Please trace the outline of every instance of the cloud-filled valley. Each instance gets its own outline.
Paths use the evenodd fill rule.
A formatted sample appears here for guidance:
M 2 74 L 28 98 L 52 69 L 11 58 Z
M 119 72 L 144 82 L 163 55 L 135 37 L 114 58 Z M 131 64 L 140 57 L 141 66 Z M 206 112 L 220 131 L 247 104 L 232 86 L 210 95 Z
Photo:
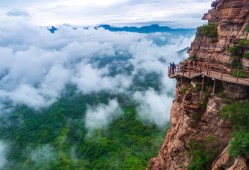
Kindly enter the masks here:
M 0 26 L 0 52 L 1 56 L 0 69 L 0 119 L 4 120 L 5 118 L 18 113 L 15 109 L 24 106 L 37 112 L 42 115 L 41 110 L 48 109 L 60 99 L 68 91 L 68 87 L 73 87 L 78 94 L 88 96 L 102 94 L 109 94 L 102 100 L 106 102 L 82 103 L 82 108 L 81 115 L 85 114 L 85 118 L 81 118 L 80 122 L 85 125 L 88 132 L 98 129 L 105 129 L 114 121 L 118 118 L 124 116 L 124 111 L 122 110 L 124 103 L 134 103 L 137 113 L 137 119 L 145 124 L 150 124 L 154 125 L 158 128 L 164 128 L 168 122 L 170 107 L 173 99 L 175 82 L 169 79 L 167 73 L 167 68 L 170 62 L 178 62 L 187 56 L 178 52 L 189 46 L 192 39 L 192 34 L 180 35 L 168 33 L 153 33 L 147 34 L 124 32 L 113 32 L 100 28 L 92 28 L 84 29 L 79 27 L 76 29 L 69 26 L 61 26 L 53 35 L 45 28 L 23 23 L 17 24 L 4 24 Z M 46 153 L 55 154 L 53 148 L 48 145 L 45 145 L 30 152 L 30 159 L 40 166 L 38 157 L 42 157 L 45 161 L 51 158 L 46 156 Z M 0 169 L 6 162 L 6 153 L 7 149 L 6 140 L 0 143 Z M 24 118 L 20 117 L 17 124 L 21 126 Z M 68 118 L 68 122 L 73 121 Z M 120 104 L 120 98 L 123 100 Z
M 3 25 L 0 29 L 0 50 L 2 61 L 0 64 L 0 98 L 2 102 L 7 100 L 15 105 L 24 104 L 36 109 L 49 106 L 59 98 L 60 94 L 67 84 L 75 84 L 81 92 L 85 94 L 95 92 L 99 92 L 104 90 L 116 93 L 126 91 L 132 86 L 134 77 L 140 72 L 149 73 L 156 73 L 160 75 L 160 80 L 163 94 L 173 89 L 174 84 L 167 76 L 167 67 L 169 62 L 174 61 L 180 61 L 181 59 L 176 52 L 183 49 L 189 45 L 191 37 L 180 37 L 167 35 L 167 33 L 144 34 L 120 32 L 110 32 L 103 29 L 79 29 L 75 30 L 70 27 L 61 27 L 54 35 L 43 28 L 23 24 L 18 26 L 10 25 Z M 123 70 L 111 76 L 111 69 L 122 62 Z M 164 45 L 158 45 L 153 37 L 161 37 L 162 41 L 168 40 Z M 111 62 L 103 64 L 99 63 L 109 57 Z M 128 67 L 132 67 L 131 71 L 126 71 Z M 118 60 L 122 57 L 126 59 Z

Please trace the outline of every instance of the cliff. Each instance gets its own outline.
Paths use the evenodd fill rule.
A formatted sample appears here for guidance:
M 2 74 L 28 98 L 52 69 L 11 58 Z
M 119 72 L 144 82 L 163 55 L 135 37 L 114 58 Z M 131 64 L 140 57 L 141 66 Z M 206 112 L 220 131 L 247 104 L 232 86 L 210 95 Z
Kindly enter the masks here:
M 148 169 L 155 170 L 164 170 L 204 169 L 221 170 L 225 169 L 234 170 L 244 170 L 249 169 L 248 163 L 249 159 L 245 154 L 236 158 L 230 156 L 228 152 L 229 142 L 232 137 L 232 126 L 230 122 L 221 118 L 220 111 L 223 107 L 238 100 L 248 99 L 249 86 L 244 86 L 237 84 L 230 83 L 222 81 L 217 81 L 215 94 L 213 88 L 213 79 L 206 77 L 204 91 L 199 90 L 202 85 L 203 78 L 199 77 L 192 79 L 177 77 L 176 93 L 176 97 L 173 103 L 170 122 L 171 126 L 167 133 L 165 141 L 157 157 L 152 159 L 149 164 Z M 240 67 L 245 70 L 249 68 L 249 59 L 240 57 L 248 54 L 249 49 L 244 44 L 249 42 L 249 0 L 217 0 L 211 4 L 213 8 L 204 15 L 203 19 L 208 21 L 208 25 L 203 26 L 198 28 L 195 40 L 191 45 L 189 52 L 190 57 L 182 64 L 189 64 L 194 61 L 197 62 L 203 62 L 211 64 L 215 64 L 217 68 L 221 68 L 225 70 L 229 70 L 233 67 Z M 200 165 L 195 165 L 194 159 L 199 159 Z M 240 50 L 236 51 L 237 46 Z

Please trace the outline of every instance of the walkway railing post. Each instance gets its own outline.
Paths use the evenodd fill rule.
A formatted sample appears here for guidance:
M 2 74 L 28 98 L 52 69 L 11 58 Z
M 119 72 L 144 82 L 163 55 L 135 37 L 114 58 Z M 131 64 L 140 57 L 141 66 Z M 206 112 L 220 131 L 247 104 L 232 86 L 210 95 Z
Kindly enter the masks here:
M 217 80 L 213 79 L 214 82 L 213 87 L 213 94 L 215 94 L 216 81 Z
M 202 85 L 201 94 L 201 98 L 205 97 L 204 96 L 204 85 L 205 77 L 206 76 L 202 75 Z
M 201 90 L 203 93 L 204 89 L 204 85 L 205 77 L 206 76 L 202 75 L 202 90 Z

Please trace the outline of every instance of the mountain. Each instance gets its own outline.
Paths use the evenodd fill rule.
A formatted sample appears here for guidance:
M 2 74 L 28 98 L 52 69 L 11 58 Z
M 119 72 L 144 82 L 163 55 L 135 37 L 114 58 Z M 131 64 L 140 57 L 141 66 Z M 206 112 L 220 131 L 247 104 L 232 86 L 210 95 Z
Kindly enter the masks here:
M 162 32 L 175 33 L 179 32 L 180 33 L 194 33 L 195 31 L 195 29 L 184 29 L 186 28 L 173 29 L 169 27 L 165 26 L 160 26 L 156 24 L 152 24 L 154 25 L 139 27 L 127 27 L 129 26 L 121 27 L 116 27 L 108 25 L 102 25 L 95 27 L 96 29 L 99 28 L 105 28 L 103 29 L 115 32 L 128 32 L 145 33 L 151 33 Z
M 154 25 L 139 27 L 133 27 L 135 26 L 129 27 L 128 26 L 122 27 L 118 27 L 107 25 L 100 25 L 93 28 L 97 29 L 102 28 L 106 30 L 108 30 L 112 32 L 126 32 L 143 33 L 155 33 L 159 32 L 164 33 L 168 33 L 185 34 L 183 35 L 187 34 L 190 35 L 195 33 L 196 29 L 190 28 L 183 28 L 173 29 L 169 27 L 165 26 L 160 26 L 156 24 L 152 24 Z M 53 26 L 50 28 L 47 29 L 52 33 L 54 33 L 59 29 Z M 69 25 L 66 26 L 72 27 L 75 30 L 79 28 L 80 27 L 73 27 Z M 82 29 L 88 29 L 91 27 L 85 27 Z
M 51 33 L 55 33 L 58 29 L 56 27 L 52 26 L 52 27 L 48 29 Z

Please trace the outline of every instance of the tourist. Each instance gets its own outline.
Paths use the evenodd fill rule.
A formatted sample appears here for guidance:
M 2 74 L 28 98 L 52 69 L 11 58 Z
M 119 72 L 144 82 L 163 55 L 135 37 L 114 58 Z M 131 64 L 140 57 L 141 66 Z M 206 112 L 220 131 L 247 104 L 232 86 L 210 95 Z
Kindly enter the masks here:
M 176 67 L 173 61 L 172 66 L 172 74 L 174 75 Z

